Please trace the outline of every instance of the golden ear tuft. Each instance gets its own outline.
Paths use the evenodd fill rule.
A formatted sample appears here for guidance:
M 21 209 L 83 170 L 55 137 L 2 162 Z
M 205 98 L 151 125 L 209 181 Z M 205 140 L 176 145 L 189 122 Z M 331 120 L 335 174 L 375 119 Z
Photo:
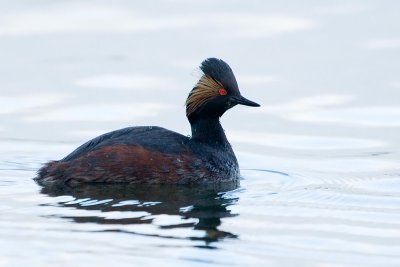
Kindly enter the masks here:
M 200 79 L 196 85 L 192 90 L 189 95 L 186 102 L 186 112 L 188 116 L 198 109 L 199 107 L 203 105 L 207 102 L 214 97 L 227 94 L 227 91 L 223 87 L 221 83 L 215 80 L 211 77 L 207 75 L 203 75 Z

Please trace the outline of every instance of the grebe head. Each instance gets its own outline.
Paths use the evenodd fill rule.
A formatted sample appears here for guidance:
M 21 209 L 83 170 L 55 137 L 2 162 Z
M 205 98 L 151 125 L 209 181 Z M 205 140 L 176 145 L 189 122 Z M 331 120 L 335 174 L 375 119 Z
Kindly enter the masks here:
M 220 59 L 214 58 L 208 58 L 201 63 L 200 69 L 202 70 L 203 74 L 198 82 L 191 91 L 186 101 L 186 115 L 191 123 L 199 119 L 218 118 L 222 116 L 224 112 L 238 104 L 256 107 L 260 106 L 260 105 L 243 97 L 240 93 L 236 79 L 229 65 Z

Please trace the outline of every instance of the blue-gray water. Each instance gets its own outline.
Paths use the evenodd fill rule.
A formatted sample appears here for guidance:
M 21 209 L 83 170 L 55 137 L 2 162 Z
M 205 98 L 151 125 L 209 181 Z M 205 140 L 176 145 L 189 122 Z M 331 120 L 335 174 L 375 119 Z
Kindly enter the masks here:
M 147 1 L 0 1 L 0 266 L 322 266 L 400 266 L 400 4 L 396 1 Z M 83 142 L 102 133 L 131 125 L 158 125 L 189 135 L 190 128 L 184 114 L 184 104 L 187 94 L 200 75 L 197 67 L 202 60 L 211 56 L 223 57 L 233 68 L 243 95 L 262 104 L 261 108 L 236 107 L 223 116 L 222 123 L 238 157 L 243 178 L 240 188 L 196 189 L 170 187 L 152 188 L 91 187 L 56 192 L 43 190 L 31 180 L 37 170 L 45 161 L 61 158 Z

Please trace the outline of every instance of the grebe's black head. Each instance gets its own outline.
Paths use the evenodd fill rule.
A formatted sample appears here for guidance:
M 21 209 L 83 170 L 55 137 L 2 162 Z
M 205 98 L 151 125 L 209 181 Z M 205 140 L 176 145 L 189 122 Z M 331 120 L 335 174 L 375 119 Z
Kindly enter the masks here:
M 194 122 L 198 119 L 207 118 L 220 117 L 229 109 L 238 104 L 256 107 L 260 106 L 260 105 L 243 97 L 240 93 L 236 79 L 229 65 L 220 59 L 214 58 L 208 58 L 201 63 L 200 69 L 202 70 L 203 74 L 198 82 L 189 94 L 186 103 L 186 114 L 190 122 Z

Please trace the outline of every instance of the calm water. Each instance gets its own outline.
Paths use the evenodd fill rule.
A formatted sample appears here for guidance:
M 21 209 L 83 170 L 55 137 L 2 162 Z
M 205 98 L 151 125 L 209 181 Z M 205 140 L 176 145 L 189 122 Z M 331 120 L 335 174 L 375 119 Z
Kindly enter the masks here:
M 129 1 L 43 1 L 0 1 L 0 266 L 204 266 L 400 266 L 400 32 L 399 1 L 290 1 L 151 1 L 140 3 Z M 81 143 L 104 132 L 132 125 L 159 125 L 186 134 L 190 134 L 183 104 L 189 91 L 200 75 L 197 67 L 203 58 L 215 56 L 225 59 L 234 69 L 243 95 L 262 104 L 261 108 L 236 107 L 223 117 L 222 123 L 238 157 L 243 178 L 239 188 L 217 188 L 88 186 L 61 191 L 42 189 L 32 181 L 37 169 L 46 161 L 63 157 Z

